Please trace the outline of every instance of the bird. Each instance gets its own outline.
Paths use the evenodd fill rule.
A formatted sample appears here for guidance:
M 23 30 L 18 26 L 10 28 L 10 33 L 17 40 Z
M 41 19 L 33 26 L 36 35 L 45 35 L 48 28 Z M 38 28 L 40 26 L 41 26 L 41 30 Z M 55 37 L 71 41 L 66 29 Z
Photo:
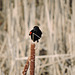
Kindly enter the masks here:
M 40 30 L 38 26 L 34 26 L 32 30 L 29 32 L 29 36 L 31 36 L 31 38 L 33 41 L 34 43 L 35 41 L 39 42 L 39 38 L 40 39 L 42 35 L 42 31 Z

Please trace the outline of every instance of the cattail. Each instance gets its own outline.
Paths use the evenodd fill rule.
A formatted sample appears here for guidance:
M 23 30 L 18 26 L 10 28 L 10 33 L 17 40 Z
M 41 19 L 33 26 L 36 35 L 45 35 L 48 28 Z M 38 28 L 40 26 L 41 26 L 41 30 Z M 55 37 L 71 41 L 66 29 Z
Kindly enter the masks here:
M 34 47 L 35 49 L 35 44 L 31 44 L 31 50 L 30 63 L 30 75 L 34 75 L 34 74 L 35 70 L 34 72 L 35 68 L 35 51 Z

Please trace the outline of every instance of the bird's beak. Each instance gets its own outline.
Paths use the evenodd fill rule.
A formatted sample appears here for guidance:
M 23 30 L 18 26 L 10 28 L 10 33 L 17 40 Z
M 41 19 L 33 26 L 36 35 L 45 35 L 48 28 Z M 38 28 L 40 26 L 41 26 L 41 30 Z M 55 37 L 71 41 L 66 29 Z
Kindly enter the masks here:
M 31 35 L 33 33 L 31 32 L 28 34 Z

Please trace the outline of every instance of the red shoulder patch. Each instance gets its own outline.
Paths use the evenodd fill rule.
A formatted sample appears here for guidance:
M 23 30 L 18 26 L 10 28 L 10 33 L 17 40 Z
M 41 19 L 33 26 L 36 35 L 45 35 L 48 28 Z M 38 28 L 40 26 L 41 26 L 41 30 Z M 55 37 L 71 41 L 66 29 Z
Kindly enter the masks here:
M 33 32 L 30 32 L 30 36 L 32 33 Z

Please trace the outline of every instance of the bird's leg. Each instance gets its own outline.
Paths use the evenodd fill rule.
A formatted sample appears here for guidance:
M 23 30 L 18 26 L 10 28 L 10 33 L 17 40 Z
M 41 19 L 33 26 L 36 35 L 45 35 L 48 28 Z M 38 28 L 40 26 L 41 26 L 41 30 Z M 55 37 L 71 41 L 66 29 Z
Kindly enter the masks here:
M 36 41 L 39 42 L 39 40 Z

